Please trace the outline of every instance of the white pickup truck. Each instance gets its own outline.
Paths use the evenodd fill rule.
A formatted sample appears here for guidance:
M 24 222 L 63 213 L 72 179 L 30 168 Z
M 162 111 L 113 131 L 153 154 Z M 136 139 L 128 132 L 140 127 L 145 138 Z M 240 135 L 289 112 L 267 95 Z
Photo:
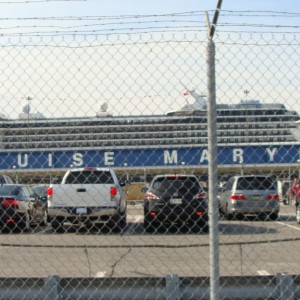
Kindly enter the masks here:
M 68 170 L 64 176 L 60 184 L 51 184 L 48 189 L 47 193 L 48 203 L 48 215 L 52 228 L 56 232 L 64 232 L 64 223 L 80 224 L 84 224 L 92 226 L 96 226 L 104 223 L 110 226 L 110 229 L 120 231 L 126 224 L 126 194 L 123 190 L 114 171 L 108 168 L 79 168 Z

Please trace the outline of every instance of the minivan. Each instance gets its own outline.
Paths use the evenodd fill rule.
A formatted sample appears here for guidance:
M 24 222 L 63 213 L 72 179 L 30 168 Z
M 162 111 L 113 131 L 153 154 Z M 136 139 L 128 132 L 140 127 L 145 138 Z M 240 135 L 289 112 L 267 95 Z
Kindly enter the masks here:
M 219 193 L 218 195 L 219 207 L 220 213 L 224 215 L 226 219 L 230 220 L 236 217 L 243 217 L 248 215 L 252 215 L 262 219 L 276 220 L 279 214 L 280 204 L 276 181 L 272 176 L 258 175 L 239 175 L 237 176 L 232 176 L 227 182 Z

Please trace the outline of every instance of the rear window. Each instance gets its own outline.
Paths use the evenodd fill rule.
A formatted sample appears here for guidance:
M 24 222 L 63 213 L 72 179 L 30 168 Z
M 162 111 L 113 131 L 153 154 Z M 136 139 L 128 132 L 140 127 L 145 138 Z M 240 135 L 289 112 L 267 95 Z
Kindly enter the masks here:
M 0 195 L 2 196 L 9 195 L 13 196 L 17 196 L 19 195 L 21 191 L 20 187 L 12 186 L 2 185 L 4 186 L 0 186 Z
M 47 194 L 47 187 L 45 186 L 39 186 L 37 187 L 33 187 L 32 190 L 34 193 L 40 196 L 43 196 Z
M 199 191 L 199 189 L 201 189 L 200 185 L 197 179 L 193 177 L 177 177 L 173 176 L 175 177 L 160 177 L 155 180 L 152 187 L 156 190 L 163 192 L 172 189 L 176 188 L 175 189 L 179 190 L 183 188 L 192 191 Z
M 270 190 L 270 189 L 274 190 L 276 189 L 275 182 L 269 177 L 243 177 L 238 179 L 237 185 L 236 189 L 239 190 Z
M 66 179 L 65 183 L 70 184 L 113 184 L 114 182 L 113 178 L 110 172 L 108 171 L 100 171 L 94 170 L 96 171 L 92 171 L 88 170 L 90 171 L 75 171 L 69 174 L 69 175 Z

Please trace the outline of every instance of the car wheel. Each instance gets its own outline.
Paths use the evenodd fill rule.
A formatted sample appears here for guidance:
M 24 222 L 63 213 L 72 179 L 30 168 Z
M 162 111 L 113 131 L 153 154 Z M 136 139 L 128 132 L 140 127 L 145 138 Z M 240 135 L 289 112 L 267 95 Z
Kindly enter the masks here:
M 191 227 L 192 232 L 197 233 L 208 233 L 209 231 L 209 226 L 207 222 L 203 223 L 205 222 L 197 222 L 197 224 L 196 222 L 192 228 Z
M 296 208 L 296 220 L 299 225 L 300 223 L 300 206 L 299 204 Z
M 115 232 L 122 232 L 126 226 L 127 224 L 126 216 L 126 212 L 122 214 L 118 214 L 116 218 L 113 218 L 115 219 L 111 221 L 110 228 Z
M 54 232 L 59 233 L 63 233 L 64 231 L 63 223 L 63 219 L 58 217 L 54 217 L 51 221 L 51 226 Z
M 208 233 L 209 231 L 209 225 L 206 223 L 205 225 L 201 227 L 201 231 L 205 233 Z
M 274 221 L 278 219 L 278 213 L 272 213 L 268 215 L 268 219 L 272 221 Z
M 153 233 L 155 230 L 155 228 L 153 224 L 153 220 L 146 216 L 144 216 L 144 228 L 145 232 L 149 233 Z
M 266 213 L 259 213 L 258 217 L 259 219 L 259 220 L 263 221 L 267 219 L 267 217 L 268 217 Z

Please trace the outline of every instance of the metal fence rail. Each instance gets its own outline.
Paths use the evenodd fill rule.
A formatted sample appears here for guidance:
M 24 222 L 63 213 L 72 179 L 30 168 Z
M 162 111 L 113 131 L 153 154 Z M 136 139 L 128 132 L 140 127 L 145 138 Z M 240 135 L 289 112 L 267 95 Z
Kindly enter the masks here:
M 6 300 L 13 299 L 17 300 L 21 299 L 44 300 L 85 299 L 124 300 L 142 300 L 146 299 L 153 300 L 205 300 L 210 299 L 209 296 L 210 285 L 208 277 L 180 277 L 176 275 L 168 275 L 164 277 L 113 278 L 62 278 L 58 276 L 53 276 L 45 278 L 0 278 L 0 300 Z M 300 295 L 300 279 L 298 274 L 294 276 L 286 274 L 279 273 L 273 276 L 248 276 L 220 277 L 220 281 L 221 287 L 219 293 L 221 299 L 226 299 L 239 300 L 246 299 L 250 300 L 261 299 L 288 300 L 299 299 Z

